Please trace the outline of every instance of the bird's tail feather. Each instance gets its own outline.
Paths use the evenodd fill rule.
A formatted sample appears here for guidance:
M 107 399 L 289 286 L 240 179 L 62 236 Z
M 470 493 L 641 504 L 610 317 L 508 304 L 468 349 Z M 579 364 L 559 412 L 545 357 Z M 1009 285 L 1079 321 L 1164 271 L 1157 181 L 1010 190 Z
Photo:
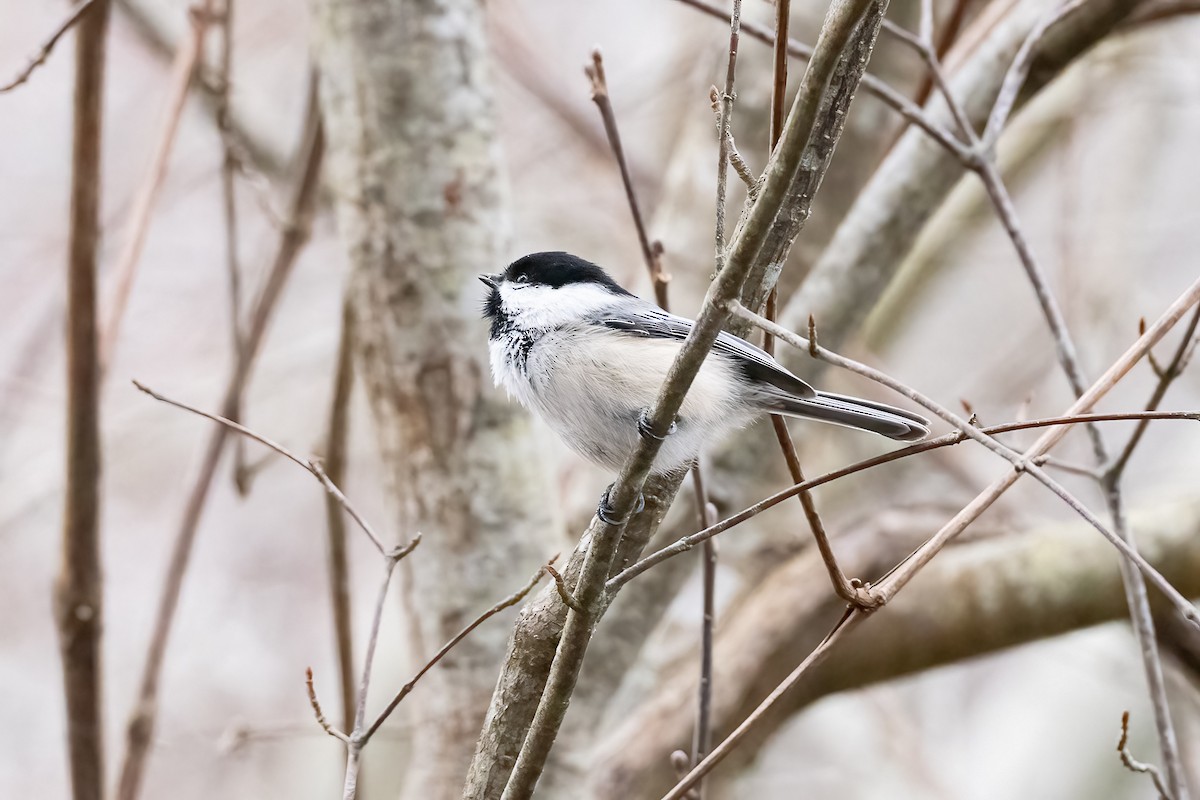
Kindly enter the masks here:
M 774 396 L 767 399 L 763 406 L 769 411 L 784 415 L 817 420 L 872 432 L 900 441 L 915 441 L 926 437 L 930 432 L 928 420 L 916 414 L 885 404 L 858 398 L 818 391 L 815 397 L 803 399 L 792 396 Z

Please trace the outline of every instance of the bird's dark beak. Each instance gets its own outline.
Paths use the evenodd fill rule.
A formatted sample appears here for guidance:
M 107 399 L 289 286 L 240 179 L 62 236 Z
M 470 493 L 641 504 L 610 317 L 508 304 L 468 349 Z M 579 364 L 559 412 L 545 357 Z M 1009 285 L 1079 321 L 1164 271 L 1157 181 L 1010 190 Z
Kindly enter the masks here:
M 478 277 L 480 281 L 491 288 L 496 288 L 501 279 L 502 276 L 498 274 L 480 274 Z

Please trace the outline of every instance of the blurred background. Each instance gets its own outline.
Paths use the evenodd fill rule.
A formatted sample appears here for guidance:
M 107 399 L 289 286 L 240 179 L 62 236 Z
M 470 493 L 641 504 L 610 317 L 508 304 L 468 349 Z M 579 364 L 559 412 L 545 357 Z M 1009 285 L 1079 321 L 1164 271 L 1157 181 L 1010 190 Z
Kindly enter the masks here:
M 693 316 L 712 272 L 716 139 L 708 88 L 723 79 L 728 26 L 675 0 L 548 3 L 494 0 L 484 10 L 508 218 L 504 260 L 538 249 L 566 249 L 606 266 L 622 284 L 651 295 L 621 183 L 582 69 L 594 47 L 603 49 L 613 103 L 650 234 L 663 242 L 674 312 Z M 783 720 L 710 790 L 714 797 L 1151 798 L 1152 784 L 1122 768 L 1114 750 L 1122 710 L 1132 711 L 1132 747 L 1144 761 L 1159 757 L 1140 659 L 1127 622 L 1113 622 L 823 698 Z M 312 666 L 327 706 L 336 707 L 336 668 L 325 564 L 324 495 L 309 475 L 248 442 L 249 493 L 238 492 L 229 448 L 204 513 L 163 671 L 159 717 L 142 795 L 149 798 L 333 797 L 342 785 L 343 749 L 316 726 L 303 688 L 304 667 Z M 1090 376 L 1100 374 L 1199 273 L 1200 19 L 1184 10 L 1153 21 L 1123 23 L 1033 98 L 1001 140 L 1001 164 L 1033 246 L 1050 272 Z M 74 57 L 69 35 L 27 83 L 0 99 L 0 623 L 0 797 L 68 797 L 60 662 L 51 605 L 62 511 L 65 395 L 63 342 Z M 195 87 L 186 102 L 103 390 L 104 709 L 110 778 L 115 775 L 170 550 L 210 423 L 154 402 L 131 387 L 135 378 L 168 395 L 216 412 L 233 358 L 221 188 L 222 144 L 206 92 Z M 965 399 L 986 424 L 1059 413 L 1071 400 L 1031 290 L 978 182 L 968 176 L 946 197 L 910 252 L 896 253 L 896 278 L 840 347 L 952 406 Z M 300 144 L 313 36 L 305 3 L 261 0 L 238 4 L 233 36 L 232 122 L 249 155 L 237 182 L 239 250 L 245 294 L 252 297 L 276 250 L 292 160 Z M 253 372 L 242 413 L 246 424 L 301 454 L 322 451 L 349 263 L 326 190 Z M 112 8 L 104 113 L 100 303 L 103 316 L 113 294 L 112 274 L 166 114 L 172 55 L 187 38 L 187 4 L 170 0 L 119 0 Z M 990 453 L 967 444 L 855 476 L 816 493 L 831 533 L 921 541 L 1004 469 Z M 796 288 L 788 273 L 817 260 L 902 129 L 898 116 L 863 92 L 781 286 L 785 305 Z M 619 725 L 683 675 L 694 682 L 699 590 L 692 553 L 676 594 L 594 727 L 598 748 L 620 751 Z M 774 568 L 810 548 L 801 513 L 786 504 L 721 538 L 720 614 L 746 607 Z M 1194 423 L 1153 423 L 1128 472 L 1125 501 L 1135 516 L 1194 500 L 1200 481 L 1200 429 Z M 711 454 L 713 499 L 727 513 L 789 484 L 767 425 L 758 425 L 734 446 Z M 610 478 L 570 453 L 538 422 L 531 433 L 550 467 L 552 515 L 560 549 L 570 550 Z M 756 173 L 766 164 L 771 48 L 743 36 L 733 127 L 739 148 Z M 371 411 L 361 390 L 352 400 L 347 493 L 391 541 L 405 536 L 391 521 Z M 1071 521 L 1068 509 L 1026 480 L 966 533 L 961 549 Z M 372 799 L 401 796 L 410 745 L 424 721 L 404 706 L 366 750 L 363 793 Z M 69 10 L 66 3 L 0 3 L 0 80 L 16 73 Z M 1200 698 L 1196 660 L 1168 654 L 1166 677 L 1182 750 L 1200 789 Z M 372 702 L 382 703 L 415 669 L 400 608 L 402 575 L 384 615 Z M 835 429 L 794 427 L 810 475 L 886 450 L 888 444 Z M 377 556 L 355 530 L 348 539 L 358 657 L 376 586 Z M 870 68 L 911 98 L 925 78 L 918 58 L 884 37 Z M 1157 379 L 1144 363 L 1103 402 L 1106 410 L 1141 409 Z M 939 0 L 938 24 L 960 12 L 967 30 L 1005 0 Z M 1173 385 L 1165 408 L 1200 408 L 1200 372 L 1193 368 Z M 826 7 L 794 1 L 792 37 L 811 43 Z M 886 398 L 880 389 L 843 374 L 822 374 L 822 388 Z M 1087 437 L 1075 431 L 1057 453 L 1066 460 L 1089 462 Z M 745 0 L 745 18 L 770 27 L 775 8 L 762 0 Z M 896 1 L 888 16 L 915 27 L 917 3 Z M 1079 476 L 1062 479 L 1100 509 L 1096 488 Z M 677 530 L 695 530 L 690 499 L 680 495 Z M 511 590 L 537 566 L 514 564 Z M 217 36 L 208 37 L 205 63 L 217 64 Z M 463 303 L 482 301 L 482 287 L 469 285 Z M 1122 443 L 1130 424 L 1107 428 Z M 512 613 L 488 624 L 507 631 Z

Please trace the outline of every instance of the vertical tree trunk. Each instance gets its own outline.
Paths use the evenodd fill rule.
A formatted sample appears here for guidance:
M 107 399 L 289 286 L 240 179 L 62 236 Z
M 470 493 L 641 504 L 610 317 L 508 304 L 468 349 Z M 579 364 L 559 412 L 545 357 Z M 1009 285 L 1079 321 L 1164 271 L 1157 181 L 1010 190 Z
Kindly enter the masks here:
M 473 0 L 312 0 L 323 109 L 329 138 L 329 164 L 340 232 L 354 265 L 349 290 L 357 322 L 357 357 L 372 406 L 393 504 L 396 533 L 405 537 L 421 530 L 426 542 L 408 563 L 407 614 L 417 661 L 430 654 L 471 618 L 520 584 L 553 547 L 547 484 L 524 413 L 492 389 L 486 361 L 486 328 L 478 313 L 482 292 L 474 275 L 504 266 L 506 218 L 482 28 L 483 5 Z M 420 720 L 420 734 L 413 740 L 404 796 L 431 800 L 458 796 L 504 650 L 509 626 L 498 620 L 473 634 L 427 678 L 404 713 Z

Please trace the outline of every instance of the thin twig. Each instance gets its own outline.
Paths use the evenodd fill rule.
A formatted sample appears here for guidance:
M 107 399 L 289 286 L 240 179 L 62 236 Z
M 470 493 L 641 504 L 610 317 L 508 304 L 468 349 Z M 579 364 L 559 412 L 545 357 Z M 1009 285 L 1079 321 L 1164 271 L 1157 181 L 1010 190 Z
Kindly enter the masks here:
M 697 692 L 697 715 L 691 760 L 693 766 L 703 759 L 711 747 L 712 735 L 711 721 L 713 685 L 713 661 L 717 552 L 715 540 L 707 539 L 702 546 L 702 607 L 700 677 Z M 697 464 L 692 471 L 694 491 L 699 512 L 699 522 L 702 529 L 709 527 L 716 522 L 716 509 L 709 501 L 702 471 Z M 698 800 L 704 800 L 704 787 L 702 782 L 693 793 Z
M 184 45 L 177 53 L 172 68 L 163 120 L 149 169 L 137 192 L 125 234 L 125 243 L 113 270 L 115 286 L 100 336 L 100 356 L 102 369 L 106 371 L 111 362 L 125 311 L 149 228 L 151 215 L 163 183 L 191 82 L 202 57 L 205 34 L 212 15 L 213 0 L 205 0 L 202 9 L 189 9 L 188 14 L 191 32 Z
M 787 43 L 789 39 L 790 19 L 790 0 L 777 0 L 776 5 L 773 53 L 771 106 L 769 130 L 770 149 L 773 150 L 781 135 L 786 105 L 786 95 L 788 74 L 787 51 Z
M 833 643 L 865 618 L 867 613 L 850 607 L 831 632 L 755 710 L 748 718 L 699 765 L 664 796 L 663 800 L 680 800 L 691 785 L 723 759 L 772 708 L 829 650 Z M 1067 415 L 1085 413 L 1117 384 L 1128 372 L 1200 298 L 1200 280 L 1197 280 L 1072 406 Z M 886 591 L 889 598 L 902 589 L 921 568 L 947 543 L 973 521 L 1015 482 L 1021 472 L 1013 470 L 982 493 L 890 574 L 876 589 Z M 1023 456 L 1031 460 L 1046 452 L 1065 435 L 1067 427 L 1050 428 Z M 772 331 L 781 338 L 791 334 L 787 330 Z
M 368 729 L 362 735 L 363 744 L 372 737 L 400 703 L 412 690 L 417 682 L 459 643 L 484 622 L 502 611 L 515 605 L 528 595 L 539 581 L 543 574 L 553 574 L 553 562 L 557 559 L 557 555 L 540 568 L 525 585 L 484 612 L 453 637 L 417 672 L 411 680 L 402 687 Z
M 737 57 L 741 31 L 741 0 L 734 0 L 732 14 L 728 19 L 730 30 L 724 87 L 717 100 L 710 95 L 718 116 L 718 149 L 716 215 L 714 234 L 716 270 L 718 274 L 725 265 L 727 244 L 725 235 L 727 217 L 726 204 L 728 167 L 736 150 L 732 130 L 732 120 Z
M 60 39 L 82 18 L 85 13 L 97 0 L 84 0 L 74 7 L 71 11 L 39 49 L 37 53 L 31 57 L 25 68 L 20 71 L 14 79 L 0 86 L 0 93 L 6 93 L 20 86 L 29 80 L 32 73 L 47 60 Z M 107 0 L 102 1 L 107 5 Z
M 151 389 L 137 380 L 132 380 L 134 386 L 154 399 L 209 419 L 222 425 L 265 446 L 292 461 L 318 480 L 326 490 L 356 522 L 381 554 L 386 556 L 388 551 L 379 536 L 354 507 L 326 473 L 321 463 L 315 458 L 304 459 L 276 442 L 224 416 L 207 412 L 185 403 L 165 396 Z
M 783 489 L 695 534 L 684 537 L 639 560 L 608 580 L 608 590 L 612 592 L 652 567 L 670 558 L 688 551 L 709 538 L 725 532 L 804 491 L 816 488 L 847 476 L 908 457 L 959 444 L 968 439 L 960 430 L 860 461 Z M 1069 426 L 1087 423 L 1151 419 L 1200 421 L 1200 411 L 1194 412 L 1131 412 L 1107 414 L 1081 414 L 1007 423 L 981 428 L 982 432 L 991 436 L 1018 431 L 1058 426 Z
M 174 617 L 202 514 L 223 449 L 231 430 L 222 424 L 211 431 L 197 476 L 189 492 L 170 558 L 138 691 L 126 728 L 126 747 L 116 794 L 117 800 L 135 800 L 139 792 L 156 721 L 160 676 Z M 250 376 L 254 361 L 277 303 L 295 262 L 307 239 L 318 190 L 320 169 L 324 153 L 324 142 L 318 107 L 311 102 L 305 109 L 304 126 L 296 180 L 289 203 L 290 224 L 281 232 L 277 250 L 252 311 L 241 356 L 231 370 L 220 407 L 227 414 L 233 410 Z
M 871 599 L 848 579 L 838 563 L 811 492 L 802 490 L 797 496 L 836 593 L 847 602 L 871 608 Z M 790 0 L 781 0 L 777 3 L 769 139 L 769 149 L 774 150 L 780 134 L 786 96 L 787 76 L 786 46 L 790 8 Z M 804 483 L 805 477 L 798 453 L 782 415 L 772 414 L 771 421 L 773 430 L 794 485 Z M 773 287 L 767 297 L 765 311 L 767 319 L 775 321 L 778 300 L 777 287 Z M 763 349 L 774 355 L 774 340 L 769 332 L 763 331 Z
M 1028 74 L 1035 48 L 1049 28 L 1080 5 L 1080 0 L 1070 0 L 1042 20 L 1027 36 L 1009 69 L 993 107 L 982 139 L 976 134 L 961 103 L 953 96 L 929 34 L 918 37 L 893 26 L 892 33 L 921 53 L 963 135 L 968 149 L 967 157 L 960 156 L 965 167 L 978 175 L 1012 244 L 1036 296 L 1055 343 L 1058 360 L 1076 397 L 1082 397 L 1087 383 L 1066 321 L 1043 268 L 1035 258 L 995 161 L 994 146 Z M 1187 789 L 1168 703 L 1149 600 L 1142 575 L 1121 565 L 1132 625 L 1139 643 L 1169 783 L 1181 800 L 1187 800 Z M 1125 518 L 1119 473 L 1101 474 L 1100 483 L 1121 551 L 1137 556 L 1136 543 Z M 1109 463 L 1109 451 L 1102 432 L 1096 425 L 1086 427 L 1099 471 Z M 1161 369 L 1154 362 L 1152 352 L 1147 354 L 1153 368 L 1162 377 Z M 1036 468 L 1030 471 L 1051 489 L 1052 485 L 1039 476 Z M 1061 490 L 1054 491 L 1067 499 Z
M 987 151 L 992 151 L 1007 122 L 1021 89 L 1027 78 L 1039 45 L 1050 28 L 1082 6 L 1087 0 L 1069 0 L 1043 17 L 1032 29 L 1022 44 L 1010 66 L 998 93 L 981 138 L 982 147 Z
M 735 301 L 728 304 L 732 313 L 773 334 L 795 347 L 809 352 L 827 363 L 849 370 L 902 394 L 952 425 L 971 438 L 1013 465 L 1012 474 L 1002 480 L 1009 486 L 1023 473 L 1029 474 L 1057 495 L 1107 539 L 1122 555 L 1142 572 L 1178 609 L 1185 618 L 1200 625 L 1200 614 L 1165 578 L 1122 538 L 1108 529 L 1091 511 L 1034 463 L 1034 459 L 1046 451 L 1035 444 L 1033 449 L 1022 454 L 992 438 L 981 430 L 918 391 L 875 369 L 832 352 L 746 309 Z M 889 593 L 872 591 L 881 603 L 890 599 Z M 1038 442 L 1053 434 L 1053 430 Z M 1200 294 L 1200 281 L 1196 285 Z
M 861 79 L 861 87 L 898 113 L 908 122 L 915 125 L 944 147 L 952 151 L 961 158 L 969 157 L 970 153 L 951 133 L 905 96 L 878 77 L 866 72 Z M 774 45 L 774 35 L 769 29 L 749 21 L 743 21 L 740 29 L 748 36 L 770 45 Z M 729 17 L 724 10 L 703 0 L 678 0 L 683 3 L 699 10 L 710 16 L 728 23 Z M 811 58 L 812 49 L 796 40 L 789 39 L 787 45 L 788 55 L 805 60 Z
M 101 0 L 92 13 L 83 18 L 76 36 L 71 180 L 66 287 L 66 438 L 61 560 L 53 591 L 54 616 L 59 639 L 65 706 L 65 721 L 71 789 L 74 800 L 98 800 L 104 796 L 104 743 L 102 670 L 103 586 L 100 539 L 101 465 L 99 363 L 96 333 L 96 275 L 100 225 L 103 100 L 109 3 Z
M 215 116 L 218 135 L 222 149 L 221 188 L 225 234 L 226 266 L 229 294 L 231 347 L 234 359 L 238 358 L 243 345 L 243 336 L 241 328 L 242 286 L 239 253 L 238 219 L 236 199 L 236 176 L 239 165 L 233 141 L 230 101 L 232 84 L 233 24 L 235 0 L 225 0 L 219 18 L 220 48 Z M 249 494 L 252 471 L 247 465 L 244 439 L 238 439 L 234 445 L 234 464 L 233 471 L 235 487 L 242 496 Z M 235 421 L 242 421 L 241 402 L 229 417 Z
M 318 723 L 325 732 L 347 744 L 350 744 L 350 737 L 330 724 L 324 714 L 316 694 L 312 669 L 309 666 L 306 670 L 306 686 L 308 697 Z
M 591 83 L 591 98 L 599 109 L 610 146 L 617 161 L 629 207 L 631 212 L 646 265 L 649 272 L 658 304 L 667 309 L 667 286 L 671 278 L 662 268 L 662 245 L 659 241 L 651 242 L 639 207 L 611 101 L 601 51 L 597 49 L 592 52 L 592 63 L 585 67 L 585 72 Z
M 1046 454 L 1033 459 L 1033 463 L 1042 466 L 1049 466 L 1064 472 L 1094 479 L 1098 479 L 1101 475 L 1096 468 L 1070 462 Z
M 859 622 L 867 617 L 861 610 L 849 608 L 822 641 L 786 679 L 778 685 L 746 719 L 703 760 L 677 782 L 674 788 L 663 796 L 662 800 L 683 800 L 691 788 L 706 775 L 739 744 L 744 737 L 759 721 L 803 676 L 810 668 L 824 657 L 835 642 Z
M 548 564 L 544 568 L 553 580 L 559 595 L 565 605 L 569 608 L 578 612 L 582 612 L 583 608 L 571 592 L 566 585 L 562 575 L 552 566 Z
M 1196 341 L 1195 337 L 1200 320 L 1200 305 L 1198 305 L 1189 321 L 1183 336 L 1168 366 L 1159 370 L 1159 380 L 1144 407 L 1146 411 L 1155 411 L 1160 405 L 1170 386 L 1183 372 Z M 1128 462 L 1148 427 L 1150 417 L 1140 421 L 1119 455 L 1107 469 L 1110 474 L 1120 478 Z
M 1173 796 L 1165 785 L 1160 771 L 1153 765 L 1139 761 L 1132 754 L 1128 746 L 1130 713 L 1126 710 L 1122 713 L 1121 732 L 1117 746 L 1119 757 L 1123 765 L 1132 772 L 1145 774 L 1149 775 L 1162 800 L 1173 800 Z

